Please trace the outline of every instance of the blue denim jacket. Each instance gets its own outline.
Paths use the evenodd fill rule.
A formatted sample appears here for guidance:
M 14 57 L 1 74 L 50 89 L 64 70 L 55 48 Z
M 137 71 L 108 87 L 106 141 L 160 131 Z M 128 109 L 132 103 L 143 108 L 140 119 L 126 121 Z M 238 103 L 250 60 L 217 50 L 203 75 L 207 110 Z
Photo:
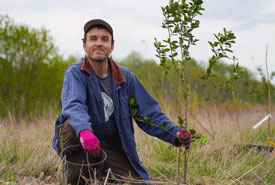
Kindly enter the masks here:
M 169 132 L 173 133 L 173 135 L 158 127 L 136 120 L 137 125 L 148 134 L 159 138 L 174 145 L 179 145 L 175 136 L 178 129 L 177 125 L 170 120 L 161 110 L 160 106 L 156 100 L 152 97 L 139 81 L 134 74 L 124 67 L 118 65 L 111 60 L 108 61 L 111 63 L 112 79 L 114 113 L 117 126 L 121 139 L 123 147 L 128 158 L 132 165 L 141 177 L 145 180 L 149 180 L 149 176 L 148 173 L 138 157 L 134 135 L 134 130 L 129 108 L 128 101 L 130 97 L 134 97 L 138 106 L 138 111 L 137 116 L 142 117 L 146 116 L 152 119 L 157 124 L 165 123 Z M 53 148 L 57 151 L 57 127 L 67 119 L 78 135 L 81 130 L 86 129 L 90 129 L 92 132 L 91 124 L 105 121 L 103 102 L 98 81 L 94 71 L 89 67 L 84 69 L 85 63 L 85 59 L 81 59 L 81 60 L 72 64 L 66 69 L 61 97 L 62 111 L 58 117 L 55 124 L 55 135 L 53 139 Z

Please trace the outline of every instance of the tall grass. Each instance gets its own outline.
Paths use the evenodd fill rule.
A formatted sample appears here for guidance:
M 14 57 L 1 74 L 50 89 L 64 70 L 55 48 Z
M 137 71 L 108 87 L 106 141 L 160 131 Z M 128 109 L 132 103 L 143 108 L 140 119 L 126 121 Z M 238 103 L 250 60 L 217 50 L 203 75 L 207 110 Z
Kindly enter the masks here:
M 2 120 L 0 126 L 0 141 L 1 145 L 0 150 L 0 179 L 5 182 L 17 182 L 20 180 L 15 176 L 26 176 L 30 178 L 38 178 L 43 179 L 49 181 L 53 181 L 60 177 L 60 162 L 57 155 L 56 155 L 51 146 L 51 141 L 54 131 L 53 125 L 54 121 L 54 117 L 44 117 L 30 121 L 21 120 L 20 124 L 15 123 L 12 119 L 6 120 Z
M 265 151 L 260 151 L 255 148 L 249 148 L 247 144 L 267 145 L 267 124 L 264 124 L 256 130 L 252 130 L 252 126 L 265 116 L 265 111 L 263 107 L 259 106 L 250 107 L 246 105 L 240 106 L 239 119 L 241 134 L 239 131 L 235 118 L 234 106 L 219 106 L 207 105 L 207 110 L 194 110 L 197 118 L 204 126 L 210 130 L 212 123 L 215 133 L 215 141 L 196 123 L 198 122 L 193 119 L 189 128 L 194 128 L 198 131 L 203 134 L 202 138 L 196 142 L 192 144 L 189 154 L 189 161 L 188 180 L 189 184 L 274 184 L 275 180 L 275 149 L 272 153 Z M 141 159 L 149 171 L 151 176 L 168 180 L 176 183 L 176 176 L 177 168 L 176 164 L 177 154 L 177 148 L 151 137 L 149 137 L 139 130 L 137 136 L 138 149 Z M 275 140 L 275 123 L 273 120 L 271 130 L 271 134 Z M 175 122 L 177 111 L 174 111 L 173 117 Z M 165 107 L 167 112 L 172 112 L 169 108 Z M 242 135 L 243 143 L 241 146 L 241 141 L 240 134 Z M 208 118 L 207 111 L 210 115 L 211 119 Z M 183 178 L 183 173 L 181 177 Z
M 203 106 L 207 109 L 194 109 L 193 111 L 197 119 L 211 132 L 211 123 L 215 132 L 215 140 L 212 139 L 197 123 L 194 119 L 190 119 L 190 128 L 195 128 L 198 132 L 202 133 L 202 138 L 196 142 L 192 144 L 189 154 L 189 165 L 187 177 L 188 184 L 274 184 L 275 180 L 275 157 L 274 152 L 260 151 L 243 147 L 242 148 L 239 132 L 235 119 L 234 105 L 229 105 L 225 106 L 209 105 Z M 25 176 L 38 179 L 41 184 L 45 183 L 60 184 L 61 180 L 61 161 L 51 146 L 51 142 L 54 132 L 54 127 L 55 115 L 45 115 L 31 121 L 21 120 L 20 124 L 15 123 L 11 116 L 8 120 L 2 120 L 0 124 L 0 182 L 20 182 L 19 175 Z M 176 184 L 177 164 L 177 148 L 147 135 L 138 128 L 135 128 L 135 134 L 137 145 L 137 149 L 141 160 L 149 171 L 150 175 L 155 182 L 161 181 L 167 184 Z M 245 144 L 256 144 L 267 145 L 267 125 L 265 123 L 255 130 L 251 129 L 253 125 L 265 116 L 265 111 L 263 107 L 259 106 L 246 106 L 239 106 L 239 120 L 241 133 Z M 178 111 L 166 104 L 163 111 L 167 112 L 172 120 L 176 121 Z M 271 135 L 275 141 L 275 127 L 274 121 L 271 121 Z

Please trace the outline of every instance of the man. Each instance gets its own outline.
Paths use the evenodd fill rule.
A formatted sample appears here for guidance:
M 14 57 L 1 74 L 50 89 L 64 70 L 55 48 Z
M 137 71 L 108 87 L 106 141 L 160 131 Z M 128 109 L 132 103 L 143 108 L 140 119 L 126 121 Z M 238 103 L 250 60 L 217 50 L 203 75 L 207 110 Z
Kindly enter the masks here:
M 149 180 L 149 176 L 145 168 L 139 160 L 136 149 L 133 125 L 128 103 L 130 98 L 134 98 L 136 104 L 138 109 L 137 116 L 141 118 L 146 117 L 155 122 L 156 126 L 152 126 L 148 123 L 136 120 L 137 125 L 148 134 L 159 138 L 176 146 L 183 144 L 188 147 L 191 141 L 192 135 L 184 130 L 178 128 L 176 124 L 169 120 L 167 116 L 163 113 L 157 101 L 152 97 L 138 80 L 132 72 L 125 68 L 115 63 L 109 56 L 114 49 L 114 37 L 112 27 L 105 21 L 98 19 L 94 19 L 87 22 L 84 26 L 83 48 L 86 54 L 84 58 L 77 62 L 72 64 L 66 69 L 61 97 L 61 101 L 62 111 L 57 120 L 53 145 L 54 149 L 60 154 L 61 150 L 71 145 L 80 143 L 85 151 L 94 156 L 98 156 L 102 148 L 107 154 L 107 159 L 104 165 L 106 169 L 111 168 L 112 172 L 120 176 L 127 177 L 130 173 L 132 177 L 145 180 Z M 159 126 L 164 122 L 167 130 L 163 129 Z

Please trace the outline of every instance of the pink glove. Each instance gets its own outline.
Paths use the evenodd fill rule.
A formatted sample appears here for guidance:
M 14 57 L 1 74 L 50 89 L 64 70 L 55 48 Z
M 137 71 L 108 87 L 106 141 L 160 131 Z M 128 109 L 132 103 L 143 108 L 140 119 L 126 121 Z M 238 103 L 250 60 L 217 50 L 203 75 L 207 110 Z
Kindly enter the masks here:
M 100 147 L 98 138 L 90 131 L 92 130 L 86 129 L 81 131 L 80 132 L 80 141 L 84 150 L 84 151 L 88 152 L 88 154 L 96 156 L 99 156 L 100 152 Z
M 187 149 L 191 148 L 190 147 L 190 146 L 192 139 L 192 134 L 190 132 L 183 129 L 179 129 L 176 134 L 177 137 L 181 144 L 184 144 Z

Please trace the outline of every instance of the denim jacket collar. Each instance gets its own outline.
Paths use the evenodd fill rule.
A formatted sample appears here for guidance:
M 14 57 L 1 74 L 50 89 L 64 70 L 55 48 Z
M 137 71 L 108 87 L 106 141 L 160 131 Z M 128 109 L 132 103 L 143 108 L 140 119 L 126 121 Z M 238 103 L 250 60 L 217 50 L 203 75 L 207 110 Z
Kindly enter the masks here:
M 126 82 L 126 81 L 118 65 L 119 64 L 116 64 L 113 60 L 109 58 L 108 61 L 111 67 L 111 71 L 112 75 L 115 80 L 117 84 L 122 84 L 120 83 Z M 83 61 L 81 66 L 81 70 L 84 71 L 86 71 L 90 76 L 91 74 L 91 70 L 93 70 L 92 67 L 89 62 L 87 56 L 81 61 Z

